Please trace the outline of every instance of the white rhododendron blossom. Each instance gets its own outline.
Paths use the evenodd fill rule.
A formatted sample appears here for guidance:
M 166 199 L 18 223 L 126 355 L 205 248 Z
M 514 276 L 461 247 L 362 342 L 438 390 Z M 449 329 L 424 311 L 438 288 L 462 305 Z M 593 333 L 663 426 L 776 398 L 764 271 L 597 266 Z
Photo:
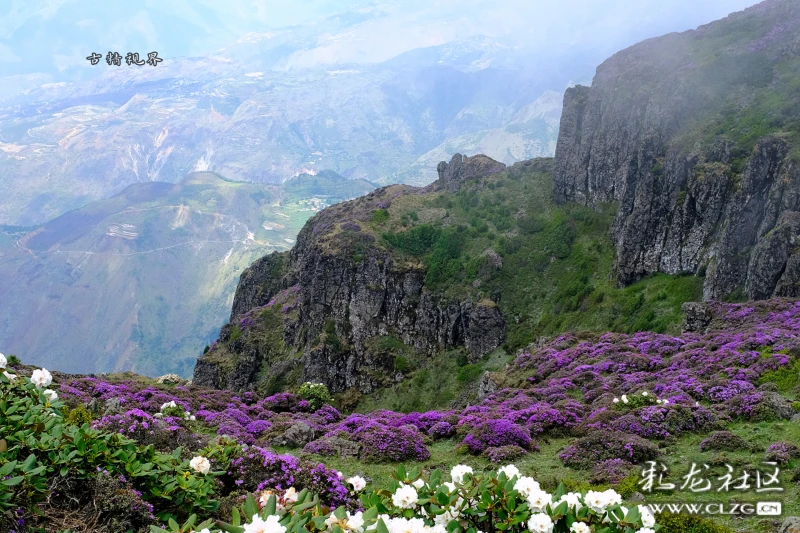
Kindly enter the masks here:
M 646 397 L 648 396 L 648 392 L 647 391 L 643 391 L 642 394 L 642 396 Z
M 6 371 L 3 371 L 3 374 L 8 380 L 13 381 L 17 376 L 16 374 L 12 374 Z
M 286 527 L 279 523 L 279 517 L 275 515 L 269 517 L 265 520 L 256 515 L 255 514 L 252 518 L 250 523 L 244 525 L 244 533 L 286 533 Z
M 584 499 L 585 505 L 595 512 L 599 514 L 604 513 L 608 504 L 606 496 L 600 492 L 589 490 Z
M 473 468 L 466 465 L 455 465 L 451 470 L 451 477 L 454 483 L 459 484 L 464 483 L 464 476 L 467 474 L 473 474 Z
M 526 498 L 532 512 L 545 512 L 547 505 L 552 503 L 552 495 L 541 490 L 537 490 L 531 492 Z
M 413 486 L 418 490 L 425 486 L 425 482 L 424 480 L 420 478 L 412 482 L 411 485 Z
M 167 402 L 161 405 L 160 410 L 161 411 L 163 411 L 168 408 L 174 408 L 178 406 L 174 400 L 173 401 Z
M 351 484 L 356 492 L 361 492 L 366 486 L 367 482 L 363 477 L 359 476 L 354 476 L 346 479 L 347 483 Z
M 6 368 L 7 364 L 7 359 L 5 355 L 1 353 L 0 354 L 0 369 L 2 369 Z
M 395 492 L 392 497 L 392 501 L 395 506 L 404 509 L 412 509 L 417 505 L 418 495 L 416 489 L 410 485 L 406 485 L 401 483 L 399 488 Z
M 54 390 L 48 389 L 43 391 L 43 395 L 47 398 L 48 402 L 53 402 L 57 400 L 58 399 L 58 395 Z
M 653 514 L 649 507 L 641 505 L 638 505 L 638 509 L 640 514 L 642 525 L 646 528 L 650 528 L 654 527 L 656 522 Z
M 531 477 L 522 476 L 524 477 L 519 477 L 514 486 L 514 490 L 518 491 L 520 495 L 527 499 L 529 495 L 536 491 L 540 491 L 540 484 Z
M 331 528 L 338 526 L 345 530 L 361 533 L 364 531 L 364 520 L 361 512 L 352 515 L 348 510 L 346 518 L 338 519 L 335 515 L 331 514 L 325 521 L 325 524 Z
M 647 527 L 645 527 L 638 530 L 638 533 L 656 533 L 654 529 Z
M 44 368 L 40 369 L 34 370 L 31 376 L 31 382 L 39 388 L 48 387 L 52 382 L 52 376 L 49 371 Z
M 552 533 L 554 529 L 554 524 L 551 518 L 547 514 L 541 513 L 536 513 L 531 515 L 528 524 L 529 530 L 534 533 Z
M 583 506 L 581 499 L 580 493 L 570 492 L 566 494 L 563 494 L 558 503 L 566 501 L 570 509 L 574 510 L 576 512 L 580 510 Z
M 620 399 L 616 397 L 613 399 L 613 403 L 615 404 L 619 403 Z
M 199 473 L 206 474 L 210 471 L 210 463 L 208 459 L 204 457 L 200 456 L 195 456 L 190 462 L 190 467 L 195 471 Z
M 570 527 L 570 533 L 591 533 L 591 529 L 586 523 L 582 522 L 574 522 Z
M 509 480 L 516 476 L 519 477 L 520 473 L 519 469 L 515 465 L 511 464 L 500 468 L 498 471 L 498 475 L 504 473 Z
M 607 502 L 607 506 L 618 505 L 622 503 L 622 496 L 613 489 L 609 489 L 603 492 Z
M 622 402 L 626 404 L 629 402 L 627 395 L 623 394 L 621 397 Z

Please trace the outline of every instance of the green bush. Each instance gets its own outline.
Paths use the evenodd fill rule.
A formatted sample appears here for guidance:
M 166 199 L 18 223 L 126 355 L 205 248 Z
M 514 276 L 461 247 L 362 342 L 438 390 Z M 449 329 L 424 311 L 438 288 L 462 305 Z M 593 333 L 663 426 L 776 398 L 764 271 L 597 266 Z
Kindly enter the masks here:
M 459 368 L 457 376 L 458 381 L 463 382 L 468 382 L 473 381 L 479 377 L 482 373 L 482 369 L 479 365 L 473 364 L 468 364 Z
M 76 408 L 69 410 L 65 408 L 62 412 L 67 411 L 65 418 L 66 423 L 73 425 L 81 426 L 85 424 L 90 424 L 94 419 L 93 415 L 84 405 L 78 405 Z
M 211 514 L 219 504 L 211 498 L 215 487 L 214 476 L 220 473 L 198 474 L 190 467 L 188 459 L 183 459 L 180 447 L 170 454 L 155 451 L 153 446 L 142 446 L 118 433 L 94 429 L 87 423 L 79 426 L 67 423 L 61 414 L 64 404 L 58 400 L 49 403 L 42 390 L 33 385 L 28 378 L 18 377 L 12 380 L 0 375 L 0 448 L 5 449 L 0 458 L 0 526 L 6 512 L 12 509 L 22 508 L 35 513 L 38 505 L 50 497 L 52 480 L 67 476 L 75 480 L 91 480 L 101 470 L 115 476 L 123 475 L 134 483 L 144 499 L 157 506 L 159 519 L 165 520 L 173 516 L 185 517 L 194 510 Z
M 321 383 L 304 382 L 300 387 L 297 394 L 301 398 L 307 400 L 310 404 L 313 410 L 317 410 L 324 405 L 332 403 L 333 398 L 331 396 L 326 386 Z
M 773 371 L 763 374 L 759 380 L 759 384 L 768 383 L 775 383 L 781 392 L 790 392 L 800 384 L 800 358 L 796 357 L 791 365 L 784 366 Z
M 389 212 L 385 209 L 377 209 L 372 211 L 371 218 L 371 222 L 377 224 L 381 224 L 389 220 Z
M 732 529 L 726 526 L 721 525 L 711 520 L 695 515 L 661 513 L 656 516 L 657 523 L 661 526 L 659 533 L 733 533 Z

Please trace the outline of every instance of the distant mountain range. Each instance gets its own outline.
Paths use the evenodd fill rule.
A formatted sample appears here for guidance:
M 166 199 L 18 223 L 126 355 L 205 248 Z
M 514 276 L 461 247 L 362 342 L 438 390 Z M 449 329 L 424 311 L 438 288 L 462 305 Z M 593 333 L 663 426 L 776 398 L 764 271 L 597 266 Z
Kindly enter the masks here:
M 210 170 L 243 182 L 278 184 L 304 171 L 331 169 L 344 176 L 382 183 L 403 182 L 422 184 L 432 181 L 436 162 L 455 151 L 484 151 L 505 162 L 553 154 L 561 105 L 560 94 L 581 66 L 566 69 L 537 60 L 535 70 L 530 67 L 530 58 L 496 40 L 480 37 L 406 52 L 385 62 L 285 70 L 280 67 L 305 44 L 304 37 L 288 32 L 252 35 L 210 57 L 172 59 L 154 67 L 96 65 L 106 72 L 92 81 L 48 84 L 0 100 L 0 224 L 39 225 L 67 211 L 115 194 L 131 184 L 155 181 L 176 182 L 189 172 Z
M 171 372 L 188 375 L 203 347 L 214 339 L 228 315 L 238 274 L 263 253 L 289 249 L 305 220 L 326 205 L 365 194 L 375 187 L 361 180 L 348 180 L 330 171 L 317 176 L 305 174 L 287 182 L 285 187 L 234 182 L 208 172 L 197 172 L 174 184 L 155 182 L 132 185 L 110 199 L 97 201 L 34 228 L 2 227 L 0 233 L 0 335 L 5 353 L 19 353 L 37 364 L 77 372 L 130 370 L 153 375 Z

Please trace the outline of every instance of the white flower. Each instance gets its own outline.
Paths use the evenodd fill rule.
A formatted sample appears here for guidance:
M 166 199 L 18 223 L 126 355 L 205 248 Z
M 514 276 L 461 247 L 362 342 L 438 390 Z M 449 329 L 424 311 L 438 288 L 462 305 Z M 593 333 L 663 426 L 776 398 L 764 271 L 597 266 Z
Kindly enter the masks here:
M 52 403 L 58 399 L 58 395 L 55 391 L 50 389 L 47 389 L 43 391 L 43 395 L 47 398 L 47 401 Z
M 194 415 L 190 415 L 189 418 L 190 421 L 194 421 L 196 420 L 196 416 Z
M 167 402 L 161 405 L 160 411 L 164 411 L 167 408 L 173 408 L 177 407 L 175 401 L 169 401 L 171 402 Z
M 424 480 L 420 478 L 412 482 L 411 485 L 413 486 L 418 490 L 425 486 L 425 482 Z
M 31 382 L 39 388 L 43 388 L 49 386 L 52 382 L 52 376 L 49 371 L 44 368 L 40 369 L 34 370 L 31 376 Z
M 552 495 L 541 490 L 536 490 L 531 493 L 527 498 L 528 504 L 531 511 L 536 512 L 544 512 L 548 504 L 552 503 Z
M 589 490 L 584 498 L 584 501 L 587 507 L 588 507 L 596 513 L 600 514 L 604 513 L 608 505 L 608 501 L 606 495 L 600 492 Z
M 519 478 L 516 482 L 514 486 L 514 490 L 518 491 L 520 495 L 527 499 L 529 495 L 536 491 L 540 491 L 540 484 L 531 477 L 524 476 Z
M 265 520 L 261 519 L 259 515 L 254 515 L 252 518 L 250 523 L 244 525 L 244 533 L 286 533 L 286 527 L 279 523 L 279 517 L 275 515 L 270 516 Z
M 268 490 L 264 490 L 259 494 L 258 502 L 260 510 L 263 509 L 267 504 L 271 496 L 275 495 L 274 491 Z M 282 507 L 279 502 L 276 501 L 276 510 L 280 510 Z M 277 495 L 276 498 L 277 501 Z
M 626 404 L 628 403 L 628 400 L 627 395 L 623 394 L 621 397 L 622 402 Z
M 451 477 L 454 483 L 459 484 L 463 483 L 465 474 L 473 474 L 473 470 L 471 467 L 464 465 L 455 465 L 451 470 Z
M 356 513 L 355 515 L 351 515 L 348 510 L 346 518 L 338 519 L 333 513 L 325 520 L 325 524 L 330 527 L 338 526 L 345 530 L 348 530 L 360 533 L 363 532 L 364 520 L 361 512 Z
M 668 400 L 664 399 L 662 402 L 662 404 L 666 404 L 665 405 L 669 403 Z
M 560 498 L 559 502 L 567 501 L 569 508 L 574 509 L 575 513 L 583 507 L 583 505 L 580 499 L 581 497 L 580 493 L 570 492 L 565 494 Z
M 662 400 L 660 399 L 658 399 L 656 400 L 657 404 L 662 404 Z
M 531 515 L 528 525 L 529 530 L 535 533 L 552 533 L 554 528 L 553 520 L 546 514 L 541 513 L 537 513 Z
M 612 400 L 614 404 L 615 404 L 619 403 L 620 399 L 616 397 Z
M 342 479 L 343 477 L 343 476 L 342 472 L 338 471 L 336 471 L 336 474 L 339 479 Z
M 648 392 L 647 391 L 643 391 L 642 394 L 642 396 L 646 397 L 648 396 Z
M 648 527 L 645 527 L 638 530 L 638 533 L 655 533 L 655 530 Z
M 574 522 L 570 528 L 570 532 L 575 533 L 591 533 L 591 529 L 586 523 L 582 522 Z
M 282 497 L 283 504 L 290 503 L 296 503 L 298 500 L 299 494 L 294 487 L 291 487 L 285 491 Z
M 153 415 L 155 419 L 156 418 L 162 418 L 164 413 L 158 412 Z
M 210 533 L 210 530 L 207 528 L 205 528 L 203 529 L 198 532 L 195 533 Z
M 361 492 L 366 486 L 367 482 L 363 477 L 359 476 L 352 476 L 354 477 L 347 478 L 346 482 L 352 485 L 356 492 Z
M 12 374 L 6 371 L 3 371 L 3 375 L 10 381 L 13 381 L 17 376 L 16 374 Z
M 698 407 L 700 406 L 699 402 L 697 402 L 696 401 L 695 406 Z
M 519 469 L 515 465 L 511 464 L 503 467 L 498 470 L 498 475 L 504 473 L 509 480 L 520 475 Z
M 607 502 L 607 506 L 617 505 L 622 503 L 622 496 L 612 489 L 609 489 L 603 492 Z
M 446 527 L 451 521 L 457 519 L 459 515 L 457 511 L 449 510 L 433 517 L 434 523 L 438 526 Z
M 1 353 L 0 354 L 0 369 L 2 369 L 6 368 L 7 364 L 7 359 L 5 355 Z
M 195 456 L 190 462 L 190 467 L 198 473 L 207 474 L 210 469 L 210 463 L 208 459 L 204 457 L 200 456 Z
M 652 528 L 655 524 L 655 520 L 654 516 L 652 512 L 648 506 L 638 505 L 638 508 L 643 526 L 647 528 Z
M 407 485 L 401 483 L 399 488 L 395 492 L 392 497 L 393 504 L 397 507 L 404 509 L 411 509 L 415 507 L 418 499 L 418 495 L 416 490 L 413 486 Z

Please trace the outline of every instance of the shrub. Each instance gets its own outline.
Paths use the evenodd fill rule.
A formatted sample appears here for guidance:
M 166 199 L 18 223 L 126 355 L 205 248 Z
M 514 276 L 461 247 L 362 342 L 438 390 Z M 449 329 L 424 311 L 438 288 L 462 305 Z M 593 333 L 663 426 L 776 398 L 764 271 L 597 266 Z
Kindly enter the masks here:
M 491 462 L 495 464 L 507 464 L 523 457 L 528 454 L 527 450 L 515 445 L 506 445 L 508 446 L 493 447 L 487 448 L 483 453 L 489 460 Z
M 590 482 L 596 484 L 607 484 L 616 485 L 629 476 L 634 470 L 634 465 L 627 461 L 620 459 L 610 459 L 597 464 L 593 467 L 590 476 Z
M 430 451 L 424 446 L 423 435 L 413 426 L 405 426 L 396 428 L 373 422 L 356 430 L 354 439 L 362 444 L 361 458 L 368 462 L 397 462 L 411 460 L 423 461 L 430 458 Z
M 654 459 L 660 455 L 659 448 L 654 443 L 637 436 L 604 430 L 591 432 L 588 436 L 579 439 L 565 449 L 559 456 L 563 463 L 567 466 L 580 469 L 589 469 L 602 462 L 611 459 L 622 459 L 635 464 Z
M 795 444 L 787 442 L 777 442 L 770 445 L 768 448 L 766 457 L 767 461 L 772 461 L 776 462 L 780 465 L 786 465 L 793 459 L 800 457 L 800 448 Z
M 712 520 L 695 515 L 687 514 L 682 514 L 660 513 L 656 517 L 658 523 L 661 527 L 658 533 L 734 533 L 732 529 L 716 523 Z
M 308 401 L 312 410 L 315 411 L 319 409 L 326 404 L 330 404 L 333 400 L 326 386 L 321 383 L 304 382 L 300 387 L 297 394 L 299 397 Z
M 716 431 L 700 443 L 700 447 L 701 451 L 735 451 L 748 450 L 750 447 L 744 439 L 729 431 Z
M 79 426 L 88 423 L 92 423 L 94 418 L 91 412 L 83 405 L 79 405 L 75 408 L 67 411 L 65 418 L 66 423 Z
M 482 453 L 486 448 L 513 445 L 524 449 L 528 449 L 532 446 L 533 442 L 528 431 L 523 427 L 504 419 L 497 419 L 483 422 L 472 429 L 463 440 L 463 444 L 466 445 L 470 453 L 477 455 Z
M 440 439 L 452 437 L 456 432 L 456 427 L 452 424 L 446 421 L 441 421 L 436 423 L 429 429 L 428 433 L 432 438 L 436 439 Z

